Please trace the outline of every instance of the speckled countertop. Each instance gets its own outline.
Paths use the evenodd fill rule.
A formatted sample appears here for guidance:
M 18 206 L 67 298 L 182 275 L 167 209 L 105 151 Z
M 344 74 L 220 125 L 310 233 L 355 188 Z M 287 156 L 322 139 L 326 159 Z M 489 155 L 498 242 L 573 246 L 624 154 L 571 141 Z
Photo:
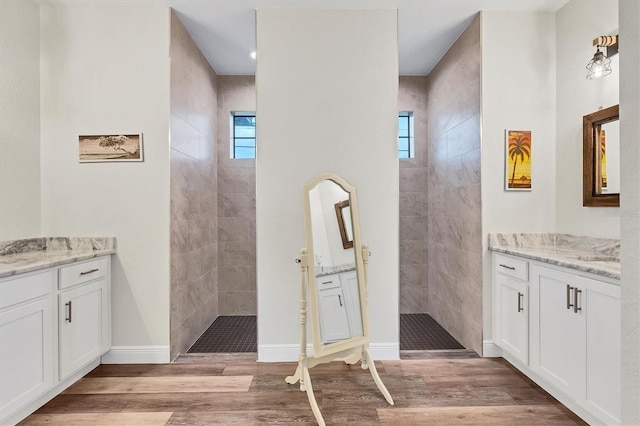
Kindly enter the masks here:
M 116 243 L 114 237 L 41 237 L 26 239 L 0 242 L 0 278 L 66 264 L 114 253 L 116 252 Z
M 355 264 L 346 264 L 342 265 L 327 267 L 316 267 L 315 274 L 316 277 L 325 276 L 345 272 L 351 271 L 356 269 Z
M 619 280 L 620 276 L 620 239 L 593 237 L 553 233 L 494 233 L 489 235 L 489 250 L 508 254 L 581 271 Z

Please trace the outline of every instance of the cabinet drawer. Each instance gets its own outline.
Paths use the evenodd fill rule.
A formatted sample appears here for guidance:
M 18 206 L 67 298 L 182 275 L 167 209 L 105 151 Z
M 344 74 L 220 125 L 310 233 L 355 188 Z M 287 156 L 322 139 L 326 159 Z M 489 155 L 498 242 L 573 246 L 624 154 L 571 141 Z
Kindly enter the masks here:
M 529 263 L 528 261 L 498 254 L 495 254 L 495 268 L 498 273 L 513 277 L 523 281 L 528 281 L 528 267 Z
M 59 277 L 59 289 L 67 288 L 72 286 L 107 276 L 108 264 L 108 257 L 97 258 L 89 261 L 83 262 L 60 268 Z
M 50 270 L 45 272 L 27 276 L 21 276 L 17 278 L 0 282 L 0 309 L 43 296 L 45 296 L 51 292 L 53 283 L 53 274 Z
M 316 278 L 317 282 L 317 286 L 319 291 L 339 287 L 341 286 L 341 282 L 339 276 L 340 275 L 328 275 L 326 276 L 321 276 Z

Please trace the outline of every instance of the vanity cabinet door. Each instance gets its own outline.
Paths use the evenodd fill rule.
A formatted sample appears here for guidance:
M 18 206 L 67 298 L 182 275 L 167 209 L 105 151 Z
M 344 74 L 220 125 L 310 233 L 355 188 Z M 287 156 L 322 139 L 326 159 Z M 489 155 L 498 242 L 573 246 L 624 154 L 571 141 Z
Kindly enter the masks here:
M 0 281 L 0 424 L 5 424 L 3 420 L 51 388 L 54 383 L 54 308 L 52 292 L 53 276 L 51 271 L 28 276 Z
M 107 279 L 103 278 L 99 280 L 59 293 L 59 330 L 60 368 L 59 379 L 63 380 L 76 371 L 103 354 L 108 348 L 109 343 L 107 319 L 109 319 L 108 290 Z
M 567 394 L 575 396 L 581 392 L 585 385 L 585 324 L 583 316 L 574 312 L 573 299 L 574 276 L 560 271 L 534 266 L 532 272 L 530 300 L 531 306 L 531 354 L 532 368 L 545 379 Z
M 496 274 L 497 319 L 496 343 L 504 350 L 521 362 L 528 366 L 529 356 L 529 325 L 528 284 L 516 280 L 500 274 Z
M 621 360 L 621 326 L 620 287 L 610 284 L 593 280 L 583 279 L 580 283 L 576 283 L 581 290 L 579 301 L 585 322 L 586 342 L 586 387 L 582 397 L 582 404 L 591 412 L 595 413 L 599 418 L 604 419 L 606 424 L 620 424 L 621 400 L 620 396 Z
M 350 332 L 350 337 L 363 336 L 362 315 L 360 307 L 359 287 L 358 286 L 357 273 L 354 271 L 341 274 L 340 279 L 342 283 L 343 293 L 345 296 L 345 302 Z
M 322 340 L 323 344 L 350 338 L 351 336 L 345 303 L 344 295 L 341 287 L 336 287 L 317 292 L 319 295 L 320 325 Z

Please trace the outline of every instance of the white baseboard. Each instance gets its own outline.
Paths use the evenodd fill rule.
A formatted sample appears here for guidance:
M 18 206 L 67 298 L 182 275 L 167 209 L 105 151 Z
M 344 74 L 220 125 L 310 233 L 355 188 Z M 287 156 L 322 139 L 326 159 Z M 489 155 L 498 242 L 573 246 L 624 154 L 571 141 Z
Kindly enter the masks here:
M 155 364 L 170 363 L 170 346 L 113 346 L 109 352 L 102 356 L 101 362 L 104 364 Z
M 258 362 L 294 362 L 298 361 L 300 352 L 300 344 L 283 344 L 281 345 L 259 345 L 258 350 Z M 369 343 L 369 349 L 374 360 L 399 360 L 399 343 Z M 313 345 L 307 344 L 307 355 L 313 356 Z
M 486 358 L 502 357 L 503 355 L 502 349 L 498 346 L 497 346 L 493 340 L 484 340 L 483 343 L 483 352 L 482 356 Z

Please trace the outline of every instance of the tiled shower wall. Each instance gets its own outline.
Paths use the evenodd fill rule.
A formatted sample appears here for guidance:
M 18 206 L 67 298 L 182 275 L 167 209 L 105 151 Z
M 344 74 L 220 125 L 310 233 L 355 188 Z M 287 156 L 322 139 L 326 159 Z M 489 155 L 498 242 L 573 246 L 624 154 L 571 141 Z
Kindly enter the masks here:
M 185 352 L 218 315 L 218 258 L 216 149 L 215 139 L 217 126 L 216 75 L 177 17 L 172 11 L 170 49 L 171 64 L 170 73 L 171 101 L 171 161 L 170 167 L 171 183 L 170 196 L 171 200 L 170 227 L 171 239 L 171 306 L 170 325 L 171 359 Z
M 255 76 L 218 76 L 218 122 L 217 141 L 218 189 L 217 204 L 218 208 L 219 272 L 219 315 L 255 315 L 257 309 L 256 286 L 256 200 L 255 194 L 256 180 L 256 161 L 252 159 L 230 159 L 231 133 L 231 112 L 255 111 L 256 105 Z
M 410 159 L 400 159 L 399 166 L 400 178 L 399 182 L 400 190 L 399 206 L 400 226 L 399 230 L 400 250 L 400 314 L 417 313 L 426 313 L 428 293 L 427 280 L 427 126 L 427 110 L 426 77 L 419 77 L 400 77 L 399 82 L 398 107 L 399 111 L 414 111 L 414 137 L 415 157 Z
M 478 15 L 449 50 L 427 78 L 428 159 L 428 202 L 427 206 L 429 233 L 428 238 L 428 280 L 429 284 L 428 311 L 442 326 L 467 348 L 482 354 L 482 257 L 480 172 L 481 168 L 480 141 L 481 52 L 480 47 L 480 19 Z

